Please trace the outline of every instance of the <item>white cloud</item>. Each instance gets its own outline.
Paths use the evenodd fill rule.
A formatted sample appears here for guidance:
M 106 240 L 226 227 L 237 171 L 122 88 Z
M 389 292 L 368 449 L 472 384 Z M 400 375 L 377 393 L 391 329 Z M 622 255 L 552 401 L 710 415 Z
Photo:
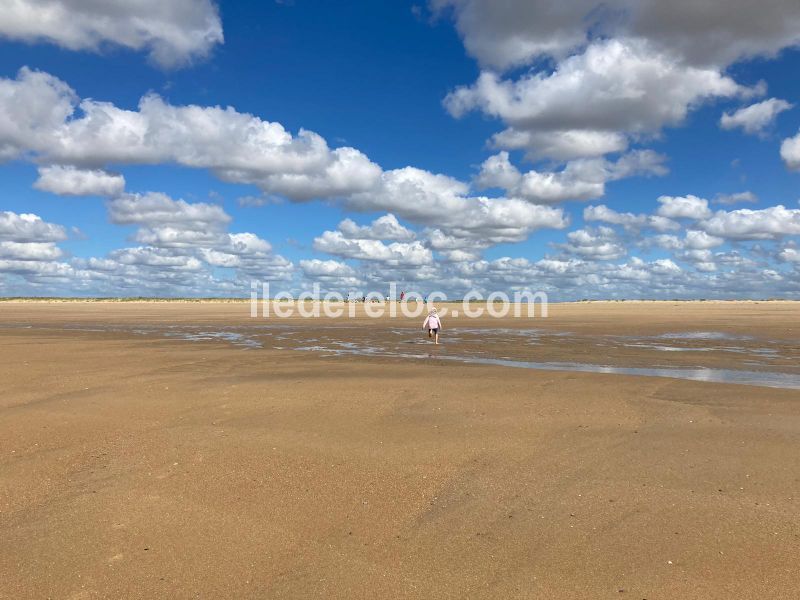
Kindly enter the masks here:
M 360 286 L 363 282 L 358 276 L 354 269 L 345 263 L 333 260 L 324 260 L 315 259 L 299 261 L 304 276 L 308 279 L 322 283 L 329 287 L 341 289 L 347 288 L 351 289 Z
M 800 209 L 788 209 L 782 205 L 778 205 L 760 210 L 742 209 L 731 211 L 718 211 L 711 217 L 699 224 L 706 232 L 721 238 L 737 240 L 777 239 L 786 235 L 800 235 Z
M 351 148 L 338 148 L 327 153 L 324 166 L 302 173 L 284 172 L 268 174 L 261 176 L 257 174 L 251 175 L 243 171 L 235 170 L 219 172 L 220 177 L 229 181 L 254 183 L 265 191 L 284 195 L 295 200 L 308 200 L 316 198 L 339 198 L 368 189 L 377 182 L 381 169 L 358 150 Z
M 335 277 L 354 276 L 355 272 L 350 266 L 342 262 L 331 260 L 324 260 L 314 259 L 312 260 L 304 260 L 300 261 L 300 265 L 306 276 L 313 277 L 327 277 L 331 276 Z
M 144 96 L 137 110 L 124 110 L 109 103 L 92 100 L 78 101 L 74 92 L 59 79 L 22 68 L 16 80 L 0 80 L 0 117 L 0 149 L 4 158 L 23 156 L 52 164 L 92 169 L 114 164 L 175 164 L 196 168 L 208 168 L 223 180 L 258 185 L 266 195 L 283 194 L 296 201 L 340 198 L 352 209 L 364 211 L 386 211 L 415 223 L 437 226 L 461 237 L 486 238 L 493 242 L 524 240 L 532 231 L 547 227 L 563 228 L 567 223 L 562 210 L 530 206 L 520 199 L 471 197 L 467 185 L 452 178 L 409 167 L 385 172 L 355 148 L 330 149 L 323 137 L 303 129 L 294 137 L 280 125 L 230 108 L 170 105 L 156 95 Z M 176 232 L 156 228 L 189 229 L 171 222 L 147 225 L 143 221 L 118 218 L 122 202 L 111 205 L 112 222 L 146 225 L 151 231 L 139 232 L 140 243 L 183 244 Z M 39 100 L 46 97 L 47 111 Z M 31 110 L 19 110 L 19 106 L 30 106 Z
M 213 266 L 235 268 L 241 272 L 254 275 L 260 273 L 269 273 L 268 279 L 284 279 L 292 272 L 293 264 L 282 256 L 272 254 L 272 247 L 269 242 L 252 233 L 246 232 L 242 233 L 225 234 L 211 244 L 209 248 L 200 248 L 200 255 L 204 261 Z
M 645 228 L 650 228 L 660 232 L 675 230 L 680 229 L 680 225 L 668 218 L 658 215 L 651 215 L 627 213 L 620 213 L 604 205 L 585 207 L 583 214 L 584 220 L 588 222 L 603 222 L 616 225 L 620 225 L 626 229 L 635 231 Z
M 795 248 L 790 247 L 786 247 L 780 251 L 779 255 L 780 259 L 786 262 L 795 263 L 800 264 L 800 252 Z
M 708 99 L 754 94 L 714 68 L 692 66 L 640 39 L 612 39 L 593 42 L 581 53 L 561 60 L 553 72 L 536 72 L 524 75 L 515 81 L 503 80 L 496 73 L 484 71 L 473 86 L 457 88 L 444 99 L 447 109 L 457 118 L 475 108 L 503 120 L 511 128 L 493 140 L 498 145 L 509 140 L 511 148 L 520 148 L 526 141 L 531 155 L 557 158 L 600 155 L 603 150 L 620 151 L 624 146 L 622 135 L 657 134 L 664 126 L 681 124 L 691 108 Z
M 0 259 L 45 261 L 58 259 L 64 254 L 53 242 L 24 242 L 0 241 Z
M 125 187 L 125 180 L 122 175 L 109 173 L 101 170 L 92 170 L 78 169 L 74 167 L 54 165 L 39 168 L 39 178 L 34 184 L 34 188 L 60 195 L 73 196 L 116 196 L 122 193 Z
M 38 282 L 53 279 L 60 279 L 66 282 L 73 282 L 74 271 L 69 264 L 62 262 L 53 262 L 41 260 L 10 260 L 0 259 L 0 273 L 11 274 L 21 276 L 30 281 L 34 281 Z
M 580 169 L 573 169 L 569 164 L 562 172 L 541 172 L 534 170 L 529 171 L 520 177 L 520 181 L 514 189 L 514 194 L 533 202 L 548 203 L 557 203 L 569 200 L 587 200 L 602 197 L 605 192 L 605 181 L 600 173 L 585 173 L 591 176 L 584 179 L 581 175 Z
M 692 195 L 682 197 L 662 196 L 657 199 L 660 204 L 658 211 L 658 215 L 672 219 L 683 218 L 699 220 L 707 218 L 711 216 L 711 212 L 708 206 L 708 201 Z
M 262 253 L 269 253 L 272 249 L 271 244 L 252 233 L 244 232 L 246 233 L 239 233 L 229 234 L 229 244 L 227 250 L 233 254 L 240 255 L 252 255 Z
M 200 271 L 203 267 L 202 262 L 195 257 L 188 255 L 175 253 L 163 248 L 143 247 L 134 247 L 116 250 L 110 253 L 110 258 L 123 265 L 133 265 L 191 271 Z
M 535 57 L 543 55 L 559 56 L 585 42 L 586 35 L 579 24 L 582 17 L 581 10 L 573 3 L 556 6 L 551 3 L 502 0 L 430 0 L 434 10 L 450 6 L 455 8 L 457 25 L 469 53 L 477 58 L 485 66 L 503 69 L 511 66 L 525 64 Z
M 203 230 L 218 230 L 224 227 L 232 220 L 219 205 L 203 203 L 188 203 L 183 200 L 174 200 L 165 194 L 156 192 L 151 192 L 146 194 L 126 194 L 118 198 L 108 201 L 109 217 L 113 223 L 125 225 L 132 224 L 144 225 L 149 227 L 172 226 L 179 228 Z
M 219 205 L 205 203 L 189 203 L 182 200 L 175 200 L 162 193 L 151 192 L 146 194 L 125 194 L 108 202 L 109 216 L 112 223 L 141 226 L 132 237 L 141 247 L 124 249 L 109 255 L 108 263 L 89 263 L 86 269 L 107 271 L 107 264 L 120 264 L 138 267 L 139 271 L 125 271 L 131 282 L 153 275 L 140 269 L 158 268 L 173 271 L 196 271 L 207 279 L 206 284 L 214 289 L 223 284 L 208 271 L 208 266 L 234 269 L 237 278 L 256 278 L 264 280 L 284 280 L 291 277 L 294 267 L 292 262 L 279 255 L 273 254 L 271 243 L 250 232 L 231 233 L 227 231 L 231 218 Z M 192 282 L 172 279 L 169 285 L 194 286 Z
M 690 283 L 695 294 L 696 282 L 689 280 L 690 275 L 670 259 L 659 259 L 648 262 L 633 256 L 623 264 L 615 264 L 606 260 L 585 260 L 581 258 L 545 258 L 534 262 L 523 258 L 504 257 L 497 260 L 455 264 L 451 270 L 458 274 L 466 289 L 477 287 L 484 290 L 503 289 L 526 289 L 534 282 L 537 289 L 546 290 L 554 298 L 580 298 L 589 297 L 614 298 L 625 297 L 632 298 L 675 297 L 676 292 L 685 292 L 684 283 Z
M 348 238 L 356 238 L 378 240 L 403 241 L 411 241 L 416 237 L 414 232 L 401 225 L 395 216 L 391 213 L 375 219 L 370 225 L 364 226 L 360 226 L 350 219 L 345 219 L 338 225 L 338 229 Z
M 347 147 L 331 150 L 324 139 L 316 133 L 301 129 L 297 136 L 292 135 L 279 123 L 265 121 L 255 116 L 238 112 L 232 108 L 170 105 L 157 95 L 143 96 L 137 110 L 125 110 L 106 102 L 87 100 L 78 103 L 76 93 L 56 77 L 22 68 L 16 80 L 0 79 L 0 159 L 28 155 L 50 163 L 98 168 L 110 164 L 176 164 L 189 167 L 210 169 L 224 181 L 256 184 L 267 194 L 283 194 L 295 200 L 339 197 L 370 189 L 378 182 L 382 169 L 357 150 Z
M 410 167 L 383 172 L 379 186 L 372 192 L 352 195 L 347 201 L 348 207 L 362 211 L 388 211 L 410 221 L 432 228 L 438 228 L 455 237 L 477 239 L 492 243 L 524 241 L 533 231 L 544 228 L 563 228 L 569 223 L 562 209 L 531 204 L 523 200 L 512 198 L 469 197 L 467 185 L 453 178 Z
M 664 234 L 653 237 L 653 240 L 656 245 L 662 248 L 673 251 L 683 249 L 684 245 L 683 241 L 674 235 L 669 235 Z
M 578 229 L 567 234 L 568 243 L 558 246 L 569 253 L 577 255 L 588 260 L 611 260 L 621 258 L 627 254 L 627 250 L 612 228 L 601 226 L 597 228 Z
M 793 137 L 788 138 L 783 141 L 780 150 L 780 154 L 787 167 L 792 170 L 800 170 L 800 133 L 799 133 Z
M 718 237 L 712 236 L 704 231 L 691 230 L 686 233 L 684 244 L 684 247 L 691 249 L 704 250 L 716 247 L 724 243 L 723 239 Z
M 396 242 L 387 245 L 378 240 L 370 239 L 351 239 L 344 236 L 341 231 L 325 231 L 322 235 L 314 239 L 313 246 L 315 250 L 349 259 L 356 259 L 382 262 L 394 266 L 417 266 L 433 263 L 433 256 L 430 250 L 417 241 L 408 243 Z
M 224 242 L 224 235 L 219 231 L 167 226 L 156 227 L 139 229 L 132 238 L 137 243 L 163 248 L 195 248 L 213 246 Z
M 67 239 L 65 228 L 60 225 L 45 222 L 36 214 L 19 214 L 4 210 L 0 215 L 0 273 L 6 275 L 0 277 L 1 283 L 4 276 L 21 277 L 24 282 L 32 281 L 51 280 L 55 278 L 67 278 L 72 268 L 66 263 L 57 261 L 65 254 L 55 243 Z
M 713 201 L 715 204 L 730 205 L 741 203 L 754 203 L 758 202 L 758 197 L 752 191 L 745 191 L 743 192 L 728 194 L 718 194 Z
M 794 106 L 782 99 L 772 98 L 740 109 L 732 113 L 725 112 L 720 119 L 720 125 L 722 129 L 728 130 L 740 128 L 745 132 L 751 134 L 762 134 L 766 128 L 773 124 L 778 115 L 782 112 L 790 109 Z
M 493 188 L 508 189 L 512 189 L 517 186 L 522 176 L 518 169 L 510 162 L 509 153 L 505 151 L 502 151 L 488 158 L 482 163 L 480 171 L 475 180 L 475 185 L 480 189 L 489 189 Z
M 150 59 L 164 67 L 178 67 L 194 59 L 207 56 L 213 47 L 223 41 L 222 27 L 216 6 L 209 0 L 127 0 L 123 2 L 97 2 L 89 0 L 14 0 L 3 4 L 3 17 L 0 21 L 0 36 L 27 42 L 45 41 L 72 50 L 100 50 L 109 45 L 148 52 Z
M 36 215 L 23 213 L 19 214 L 9 211 L 1 211 L 0 216 L 0 241 L 23 242 L 56 242 L 67 239 L 66 231 L 63 226 L 46 222 Z
M 22 67 L 16 79 L 0 78 L 0 160 L 8 160 L 49 146 L 55 143 L 54 134 L 72 114 L 77 97 L 72 89 L 64 82 L 46 73 L 38 72 Z
M 567 160 L 586 157 L 600 157 L 610 153 L 621 152 L 628 148 L 628 139 L 624 134 L 612 131 L 592 130 L 588 129 L 582 130 L 530 131 L 508 128 L 492 136 L 490 144 L 494 147 L 512 150 L 517 149 L 525 150 L 527 158 L 534 160 L 541 158 L 551 158 L 557 160 Z
M 667 171 L 663 165 L 664 157 L 650 150 L 639 150 L 624 155 L 614 162 L 602 158 L 590 159 L 579 159 L 568 162 L 561 171 L 542 171 L 532 170 L 522 174 L 510 162 L 508 152 L 502 152 L 487 159 L 481 166 L 481 170 L 476 179 L 477 184 L 487 187 L 497 187 L 504 184 L 509 195 L 526 199 L 535 203 L 557 203 L 569 200 L 586 200 L 602 197 L 605 193 L 605 184 L 609 181 L 617 180 L 637 174 L 644 175 L 662 175 Z
M 459 262 L 468 262 L 480 260 L 480 253 L 472 251 L 474 252 L 458 249 L 453 250 L 448 250 L 440 251 L 440 254 L 443 260 L 456 263 Z
M 726 65 L 745 57 L 773 54 L 785 47 L 796 45 L 800 42 L 800 14 L 795 0 L 766 0 L 757 4 L 747 0 L 728 0 L 724 3 L 712 0 L 676 0 L 669 2 L 654 0 L 577 0 L 567 3 L 555 4 L 547 0 L 430 0 L 434 10 L 453 6 L 457 26 L 468 52 L 489 68 L 501 69 L 530 63 L 545 56 L 559 59 L 584 45 L 592 35 L 605 36 L 643 37 L 658 47 L 671 49 L 692 64 L 711 64 Z
M 475 239 L 471 237 L 459 237 L 454 235 L 450 235 L 437 228 L 429 229 L 424 230 L 424 235 L 426 239 L 426 245 L 448 260 L 459 262 L 463 259 L 470 260 L 479 260 L 481 252 L 492 244 L 485 240 Z
M 678 275 L 681 271 L 679 266 L 669 259 L 659 259 L 652 262 L 651 267 L 654 273 L 667 275 Z

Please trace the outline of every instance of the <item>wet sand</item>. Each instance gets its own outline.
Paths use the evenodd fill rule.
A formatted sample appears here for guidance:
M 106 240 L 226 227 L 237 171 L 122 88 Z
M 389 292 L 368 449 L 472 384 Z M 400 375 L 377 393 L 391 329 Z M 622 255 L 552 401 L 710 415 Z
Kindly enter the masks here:
M 794 598 L 800 594 L 797 558 L 800 547 L 800 394 L 797 390 L 608 374 L 504 368 L 443 359 L 477 352 L 519 360 L 558 360 L 638 366 L 748 368 L 796 375 L 800 309 L 798 303 L 598 303 L 551 306 L 548 320 L 446 319 L 442 348 L 408 342 L 414 361 L 386 353 L 365 356 L 331 353 L 336 341 L 354 341 L 367 348 L 395 334 L 390 348 L 422 337 L 417 320 L 359 319 L 340 324 L 322 320 L 293 320 L 279 324 L 293 333 L 278 342 L 274 331 L 255 333 L 261 347 L 243 347 L 225 339 L 192 340 L 163 334 L 165 329 L 251 332 L 255 326 L 246 304 L 60 304 L 0 303 L 0 598 L 240 597 L 265 598 Z M 291 337 L 325 343 L 328 350 L 306 350 Z M 656 336 L 660 345 L 704 350 L 665 351 L 646 347 Z M 533 340 L 504 330 L 542 329 Z M 779 357 L 755 363 L 767 348 Z M 675 337 L 688 331 L 716 336 Z

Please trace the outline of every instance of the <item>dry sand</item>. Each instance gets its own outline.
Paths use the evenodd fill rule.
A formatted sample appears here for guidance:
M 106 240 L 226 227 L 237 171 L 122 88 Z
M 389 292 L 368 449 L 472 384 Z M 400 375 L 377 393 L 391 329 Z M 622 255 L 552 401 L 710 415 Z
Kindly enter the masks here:
M 220 342 L 196 343 L 117 331 L 63 329 L 78 324 L 251 324 L 245 304 L 46 304 L 2 303 L 0 317 L 0 598 L 445 598 L 800 598 L 800 391 L 615 375 L 523 370 L 427 360 L 330 356 L 269 348 L 245 350 Z M 533 325 L 587 335 L 711 331 L 770 337 L 797 351 L 800 305 L 793 303 L 594 303 L 550 306 L 550 317 Z M 420 323 L 362 320 L 358 321 L 373 336 L 390 327 L 405 327 L 418 336 Z M 489 319 L 477 323 L 450 319 L 444 334 L 459 326 L 497 327 Z M 292 326 L 314 329 L 322 322 L 297 320 Z M 505 320 L 501 327 L 528 327 L 532 323 Z M 716 365 L 724 354 L 708 353 Z

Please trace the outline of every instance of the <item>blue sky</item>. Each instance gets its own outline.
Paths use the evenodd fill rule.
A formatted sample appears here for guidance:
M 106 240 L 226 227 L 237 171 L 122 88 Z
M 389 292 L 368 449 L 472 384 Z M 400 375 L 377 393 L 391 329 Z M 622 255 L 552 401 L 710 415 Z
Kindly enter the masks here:
M 556 299 L 642 297 L 800 297 L 800 192 L 800 81 L 800 7 L 791 1 L 771 0 L 754 9 L 746 2 L 680 2 L 668 8 L 649 2 L 576 2 L 568 7 L 540 1 L 432 0 L 430 4 L 397 2 L 234 2 L 133 0 L 100 13 L 85 0 L 49 0 L 43 4 L 24 0 L 0 22 L 0 182 L 0 295 L 248 295 L 252 279 L 299 292 L 314 282 L 335 291 L 385 290 L 392 280 L 407 290 L 432 291 L 544 289 Z

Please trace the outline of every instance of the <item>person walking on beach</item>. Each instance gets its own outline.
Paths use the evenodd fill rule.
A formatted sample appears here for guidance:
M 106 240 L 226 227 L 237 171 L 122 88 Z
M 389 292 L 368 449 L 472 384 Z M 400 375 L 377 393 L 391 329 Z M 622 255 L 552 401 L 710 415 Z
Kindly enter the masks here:
M 430 311 L 423 324 L 423 329 L 427 330 L 429 338 L 433 336 L 435 345 L 439 343 L 439 333 L 442 327 L 440 318 L 438 315 L 437 310 L 434 306 Z

